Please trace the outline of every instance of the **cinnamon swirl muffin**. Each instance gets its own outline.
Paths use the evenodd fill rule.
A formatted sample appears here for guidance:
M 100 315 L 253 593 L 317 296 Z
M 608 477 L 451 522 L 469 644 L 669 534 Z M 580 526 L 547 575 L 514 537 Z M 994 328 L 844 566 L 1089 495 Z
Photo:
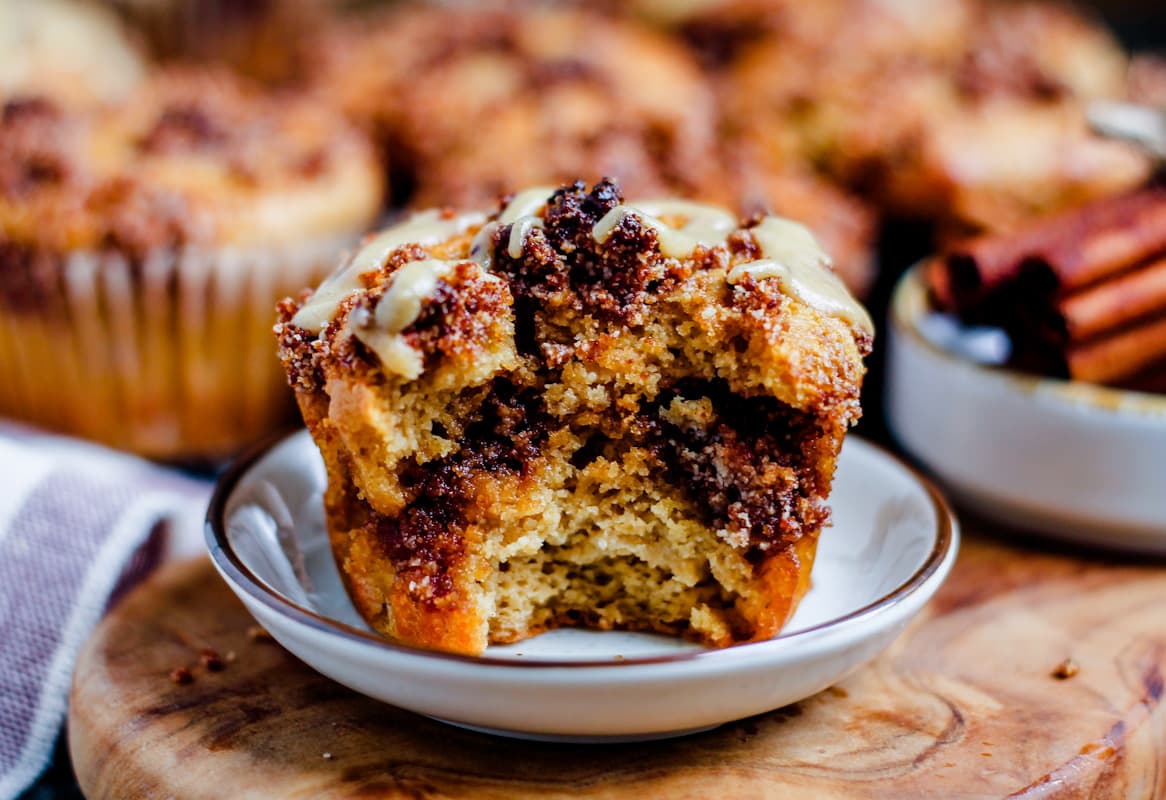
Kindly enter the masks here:
M 972 228 L 1007 228 L 1026 218 L 1128 188 L 1148 176 L 1148 161 L 1124 145 L 1092 138 L 1083 120 L 1088 99 L 1125 94 L 1126 58 L 1118 45 L 1101 27 L 1061 4 L 1047 2 L 954 4 L 960 15 L 940 13 L 949 3 L 904 5 L 865 0 L 855 7 L 901 8 L 897 16 L 875 18 L 911 23 L 911 30 L 941 29 L 944 47 L 927 46 L 925 36 L 906 36 L 898 49 L 881 45 L 896 37 L 874 35 L 866 28 L 870 16 L 853 11 L 838 18 L 828 35 L 773 36 L 747 50 L 735 65 L 726 103 L 729 126 L 745 139 L 786 159 L 809 161 L 840 182 L 869 195 L 892 212 Z M 874 30 L 896 31 L 904 25 L 879 25 Z
M 495 202 L 501 193 L 537 183 L 616 175 L 636 195 L 691 194 L 714 171 L 716 111 L 714 95 L 696 63 L 681 45 L 646 27 L 581 10 L 427 5 L 410 4 L 375 18 L 358 18 L 331 31 L 317 47 L 317 72 L 322 93 L 338 99 L 347 112 L 373 129 L 388 151 L 398 185 L 413 189 L 412 206 L 474 207 Z
M 872 334 L 869 318 L 841 284 L 806 228 L 783 218 L 759 217 L 742 226 L 729 212 L 681 200 L 624 205 L 618 185 L 524 190 L 493 215 L 422 212 L 370 239 L 313 293 L 282 305 L 278 333 L 282 360 L 328 471 L 326 510 L 332 546 L 355 605 L 377 631 L 409 645 L 470 654 L 561 625 L 679 633 L 717 647 L 770 637 L 780 629 L 807 588 L 818 536 L 830 517 L 826 502 L 843 434 L 860 415 L 859 392 Z
M 285 423 L 294 411 L 270 344 L 271 304 L 326 274 L 336 253 L 371 224 L 381 201 L 381 170 L 366 139 L 320 106 L 303 98 L 267 96 L 223 74 L 200 72 L 163 73 L 137 88 L 124 103 L 89 110 L 67 109 L 45 97 L 9 101 L 0 112 L 0 413 L 160 458 L 217 458 Z

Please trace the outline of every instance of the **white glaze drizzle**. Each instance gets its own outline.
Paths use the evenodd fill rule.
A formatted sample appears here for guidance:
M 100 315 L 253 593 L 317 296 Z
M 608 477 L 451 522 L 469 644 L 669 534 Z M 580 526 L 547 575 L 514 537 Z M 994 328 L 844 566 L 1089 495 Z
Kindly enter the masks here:
M 438 259 L 425 259 L 407 263 L 392 275 L 392 282 L 372 314 L 362 308 L 350 314 L 348 322 L 349 333 L 359 339 L 377 354 L 385 370 L 413 380 L 420 375 L 423 367 L 422 355 L 407 343 L 399 334 L 416 321 L 421 311 L 423 301 L 432 295 L 439 279 L 447 275 L 456 262 Z
M 444 218 L 439 210 L 416 213 L 405 221 L 386 230 L 372 239 L 322 283 L 292 319 L 293 325 L 318 334 L 335 315 L 341 302 L 353 292 L 362 288 L 361 275 L 379 269 L 393 251 L 407 244 L 415 244 L 423 246 L 437 244 L 481 222 L 484 217 L 480 214 L 469 214 L 451 218 Z
M 544 206 L 555 191 L 551 186 L 541 186 L 525 190 L 514 195 L 510 202 L 498 217 L 498 222 L 503 225 L 512 223 L 523 217 L 532 216 Z
M 518 259 L 521 255 L 525 240 L 533 228 L 543 226 L 543 219 L 536 214 L 546 203 L 555 190 L 550 187 L 541 186 L 525 190 L 514 195 L 495 221 L 485 224 L 475 237 L 471 247 L 470 257 L 488 270 L 492 265 L 491 241 L 499 226 L 513 224 L 508 242 L 507 251 L 511 258 Z
M 543 222 L 541 218 L 530 216 L 524 216 L 513 222 L 508 241 L 507 252 L 511 259 L 521 258 L 526 238 L 533 228 L 542 226 Z
M 427 258 L 405 264 L 391 276 L 389 286 L 372 313 L 362 308 L 354 309 L 348 318 L 347 331 L 376 353 L 386 371 L 414 380 L 423 370 L 423 357 L 399 335 L 419 317 L 424 300 L 431 296 L 439 281 L 459 261 Z M 447 219 L 437 210 L 419 213 L 373 238 L 323 283 L 293 318 L 293 324 L 317 334 L 335 315 L 341 302 L 352 293 L 362 288 L 361 275 L 379 269 L 394 250 L 408 244 L 433 245 L 482 222 L 483 214 L 470 214 Z M 495 221 L 482 226 L 472 243 L 470 257 L 488 271 L 490 264 L 490 241 L 499 224 L 513 224 L 508 249 L 514 258 L 521 256 L 523 243 L 532 228 L 543 223 L 534 213 L 544 206 L 553 189 L 538 187 L 517 194 Z
M 438 279 L 445 276 L 456 262 L 437 259 L 427 259 L 408 263 L 393 274 L 391 284 L 376 307 L 375 322 L 378 327 L 390 333 L 399 333 L 413 323 L 420 314 L 422 301 L 431 296 L 437 285 Z
M 729 234 L 739 226 L 736 217 L 728 211 L 714 206 L 682 200 L 650 200 L 616 206 L 604 215 L 592 228 L 592 237 L 600 244 L 604 244 L 626 215 L 635 214 L 641 222 L 655 230 L 662 255 L 671 258 L 682 258 L 692 254 L 697 246 L 713 247 L 725 242 Z M 675 227 L 664 222 L 660 217 L 676 217 L 685 220 L 680 227 Z
M 475 236 L 471 244 L 469 258 L 481 265 L 484 270 L 489 270 L 492 266 L 492 241 L 499 224 L 495 221 L 485 223 Z
M 770 278 L 777 279 L 782 292 L 822 312 L 841 319 L 870 335 L 874 332 L 873 323 L 867 311 L 858 303 L 832 269 L 830 259 L 820 248 L 812 233 L 804 226 L 790 220 L 778 217 L 767 217 L 749 231 L 760 248 L 763 258 L 735 266 L 728 274 L 727 281 L 735 285 L 747 275 L 758 281 Z
M 421 375 L 424 364 L 422 354 L 414 348 L 398 333 L 392 333 L 376 328 L 374 316 L 367 308 L 358 307 L 353 309 L 348 318 L 347 333 L 353 337 L 357 338 L 376 354 L 381 363 L 382 369 L 388 373 L 400 375 L 410 380 L 415 379 Z

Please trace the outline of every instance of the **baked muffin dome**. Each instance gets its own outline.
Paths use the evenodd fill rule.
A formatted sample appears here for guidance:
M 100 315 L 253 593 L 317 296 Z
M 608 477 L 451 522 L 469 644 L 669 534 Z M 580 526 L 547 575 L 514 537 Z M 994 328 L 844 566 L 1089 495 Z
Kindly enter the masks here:
M 0 334 L 0 412 L 153 456 L 182 458 L 221 456 L 287 421 L 288 400 L 269 342 L 272 302 L 322 276 L 335 253 L 367 228 L 381 205 L 381 168 L 368 141 L 324 106 L 301 97 L 267 95 L 223 73 L 177 71 L 160 74 L 138 87 L 123 103 L 88 109 L 65 108 L 46 97 L 9 101 L 0 113 Z
M 13 101 L 4 108 L 0 194 L 0 229 L 8 242 L 50 249 L 99 249 L 111 243 L 140 250 L 160 246 L 267 246 L 361 229 L 381 198 L 381 186 L 366 138 L 336 119 L 326 106 L 291 96 L 267 95 L 222 71 L 163 71 L 139 87 L 126 102 L 90 112 L 69 112 L 46 98 Z
M 726 103 L 729 126 L 756 147 L 813 163 L 839 181 L 872 196 L 892 212 L 975 228 L 1007 228 L 1024 218 L 1130 187 L 1148 176 L 1148 161 L 1125 146 L 1091 137 L 1084 123 L 1084 104 L 1091 98 L 1124 95 L 1126 58 L 1106 31 L 1059 3 L 960 3 L 962 24 L 954 28 L 939 10 L 947 4 L 921 4 L 911 28 L 923 32 L 927 19 L 943 31 L 944 48 L 911 44 L 924 37 L 906 37 L 898 49 L 882 46 L 895 38 L 876 36 L 855 25 L 867 18 L 857 12 L 841 18 L 829 35 L 774 36 L 749 48 L 735 64 Z M 889 8 L 895 4 L 866 0 L 860 4 Z
M 819 530 L 829 521 L 826 500 L 843 435 L 859 415 L 859 392 L 872 333 L 868 316 L 842 286 L 806 228 L 778 217 L 757 218 L 744 228 L 728 211 L 678 200 L 624 205 L 618 186 L 604 183 L 523 191 L 493 215 L 423 212 L 370 239 L 310 296 L 281 306 L 280 352 L 304 417 L 329 470 L 326 509 L 332 547 L 356 606 L 378 632 L 415 646 L 467 653 L 567 624 L 684 634 L 715 646 L 770 637 L 781 628 L 807 587 Z
M 322 91 L 338 98 L 347 111 L 379 133 L 395 169 L 406 171 L 401 180 L 415 188 L 412 205 L 471 207 L 495 202 L 500 193 L 538 183 L 616 175 L 636 195 L 690 194 L 714 160 L 716 112 L 713 94 L 693 59 L 682 46 L 647 27 L 578 10 L 420 5 L 412 4 L 371 20 L 361 19 L 332 31 L 319 46 Z
M 891 0 L 714 0 L 627 0 L 611 5 L 624 13 L 630 13 L 676 32 L 697 52 L 705 64 L 716 69 L 730 63 L 750 44 L 774 36 L 799 49 L 831 48 L 865 62 L 891 54 L 940 54 L 951 51 L 964 34 L 977 6 L 976 0 L 931 0 L 925 3 L 904 3 Z
M 143 78 L 146 72 L 144 63 L 113 15 L 96 4 L 66 0 L 7 0 L 0 4 L 0 101 L 16 97 L 46 95 L 68 103 L 104 102 L 125 97 Z

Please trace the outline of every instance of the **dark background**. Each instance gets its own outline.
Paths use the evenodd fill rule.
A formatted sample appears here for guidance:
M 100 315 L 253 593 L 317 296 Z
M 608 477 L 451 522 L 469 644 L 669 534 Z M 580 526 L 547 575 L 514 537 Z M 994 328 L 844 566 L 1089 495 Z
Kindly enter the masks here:
M 1093 8 L 1115 30 L 1130 49 L 1151 49 L 1166 50 L 1166 2 L 1162 0 L 1119 0 L 1115 2 L 1103 2 L 1096 0 L 1082 5 Z

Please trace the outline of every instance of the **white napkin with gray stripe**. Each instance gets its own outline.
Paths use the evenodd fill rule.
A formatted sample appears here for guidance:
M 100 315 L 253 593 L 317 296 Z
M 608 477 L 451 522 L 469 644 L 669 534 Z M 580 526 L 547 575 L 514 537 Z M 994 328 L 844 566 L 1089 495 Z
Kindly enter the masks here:
M 202 552 L 202 522 L 210 489 L 210 482 L 87 443 L 43 433 L 7 423 L 0 423 L 0 800 L 18 797 L 48 765 L 65 716 L 73 667 L 78 651 L 112 601 L 164 560 Z

